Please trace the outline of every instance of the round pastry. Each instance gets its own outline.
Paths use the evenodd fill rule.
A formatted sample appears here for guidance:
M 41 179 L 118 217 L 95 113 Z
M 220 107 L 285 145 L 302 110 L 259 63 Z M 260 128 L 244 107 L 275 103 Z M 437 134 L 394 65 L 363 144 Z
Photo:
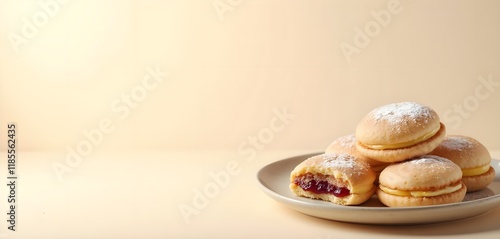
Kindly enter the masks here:
M 358 205 L 366 201 L 375 193 L 376 189 L 374 182 L 376 178 L 376 174 L 370 167 L 368 163 L 357 159 L 354 156 L 346 154 L 321 154 L 307 159 L 295 167 L 290 176 L 290 189 L 295 195 L 316 199 L 320 199 L 341 205 Z
M 425 155 L 402 162 L 389 165 L 381 173 L 379 179 L 379 186 L 377 191 L 377 195 L 380 201 L 385 205 L 391 207 L 398 207 L 419 206 L 443 204 L 458 202 L 463 201 L 467 190 L 465 185 L 461 180 L 462 176 L 462 172 L 458 166 L 451 161 L 445 158 L 433 155 Z
M 467 136 L 453 135 L 445 137 L 444 141 L 434 150 L 429 154 L 440 156 L 448 159 L 452 161 L 460 167 L 463 175 L 462 178 L 463 183 L 467 186 L 467 191 L 470 192 L 477 191 L 485 188 L 495 179 L 495 172 L 493 167 L 491 167 L 491 157 L 486 147 L 475 139 Z
M 376 173 L 378 175 L 389 163 L 378 161 L 365 156 L 359 153 L 356 147 L 356 139 L 354 134 L 348 134 L 350 135 L 345 135 L 335 139 L 334 141 L 330 143 L 324 153 L 335 153 L 339 154 L 343 153 L 352 155 L 361 160 L 367 162 Z
M 418 156 L 428 154 L 440 144 L 445 137 L 446 131 L 444 124 L 441 123 L 439 117 L 435 111 L 429 107 L 413 102 L 403 102 L 385 105 L 375 109 L 368 113 L 358 124 L 356 128 L 355 135 L 357 142 L 356 146 L 359 152 L 367 157 L 380 161 L 389 163 L 398 162 Z

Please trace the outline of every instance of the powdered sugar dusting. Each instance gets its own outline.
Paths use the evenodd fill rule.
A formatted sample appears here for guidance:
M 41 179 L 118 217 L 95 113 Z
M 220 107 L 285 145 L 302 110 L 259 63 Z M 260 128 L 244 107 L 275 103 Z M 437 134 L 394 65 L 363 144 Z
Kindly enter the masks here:
M 450 150 L 459 150 L 464 149 L 471 148 L 473 147 L 473 143 L 468 139 L 463 137 L 457 136 L 447 136 L 443 141 L 440 146 Z
M 375 109 L 370 112 L 371 117 L 377 121 L 385 121 L 392 125 L 406 124 L 410 121 L 416 122 L 418 118 L 424 118 L 426 124 L 428 121 L 428 119 L 433 119 L 434 117 L 430 108 L 414 102 L 402 102 L 400 103 L 395 103 L 386 105 Z
M 444 158 L 437 156 L 429 155 L 425 155 L 427 156 L 421 156 L 421 157 L 410 160 L 409 163 L 414 164 L 426 164 L 433 165 L 443 164 L 448 164 L 452 161 L 450 161 Z
M 324 154 L 324 161 L 322 162 L 322 166 L 326 167 L 345 168 L 354 168 L 356 167 L 356 163 L 353 157 L 347 154 Z
M 345 148 L 350 148 L 354 147 L 356 143 L 356 139 L 354 134 L 350 134 L 350 135 L 343 136 L 337 139 L 336 142 L 340 147 Z

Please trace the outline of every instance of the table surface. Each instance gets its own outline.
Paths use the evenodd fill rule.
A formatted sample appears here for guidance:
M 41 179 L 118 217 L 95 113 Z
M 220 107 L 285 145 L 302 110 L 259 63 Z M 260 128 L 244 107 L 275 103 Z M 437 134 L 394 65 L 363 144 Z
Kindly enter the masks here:
M 318 151 L 271 151 L 265 150 L 249 152 L 227 151 L 142 152 L 115 153 L 94 151 L 89 155 L 79 158 L 66 152 L 20 152 L 17 157 L 16 174 L 18 178 L 16 182 L 16 232 L 8 230 L 5 220 L 0 229 L 0 238 L 213 238 L 308 238 L 315 239 L 358 238 L 418 238 L 425 237 L 482 238 L 497 238 L 500 234 L 500 207 L 476 217 L 450 222 L 422 225 L 398 226 L 382 226 L 345 223 L 314 218 L 289 209 L 266 195 L 260 190 L 256 177 L 257 171 L 268 164 L 281 159 Z M 8 190 L 1 189 L 0 211 L 6 219 Z M 500 151 L 491 151 L 492 158 L 500 158 Z M 6 170 L 2 170 L 0 176 L 7 180 Z

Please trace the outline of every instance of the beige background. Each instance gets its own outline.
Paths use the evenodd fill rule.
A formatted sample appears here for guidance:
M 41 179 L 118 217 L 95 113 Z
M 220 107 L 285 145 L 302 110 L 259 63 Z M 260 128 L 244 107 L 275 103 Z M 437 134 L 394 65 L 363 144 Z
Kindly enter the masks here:
M 500 153 L 500 1 L 401 1 L 249 0 L 0 0 L 0 152 L 6 149 L 7 123 L 17 123 L 18 231 L 7 231 L 5 221 L 0 226 L 0 238 L 388 238 L 446 237 L 451 238 L 498 238 L 499 207 L 479 217 L 450 223 L 400 227 L 359 225 L 316 219 L 291 210 L 260 192 L 256 178 L 257 170 L 280 159 L 325 149 L 334 138 L 353 132 L 358 120 L 375 107 L 392 102 L 417 101 L 435 108 L 450 133 L 470 135 L 483 142 L 498 160 Z M 7 218 L 7 187 L 0 188 L 0 221 Z M 6 152 L 0 154 L 0 178 L 7 181 Z M 193 214 L 181 210 L 182 206 L 197 208 Z
M 431 106 L 440 114 L 450 133 L 466 134 L 475 137 L 491 149 L 499 149 L 500 119 L 500 18 L 498 1 L 367 1 L 203 0 L 155 1 L 109 0 L 24 1 L 0 0 L 0 118 L 0 139 L 6 140 L 5 126 L 9 121 L 18 123 L 19 147 L 24 150 L 48 150 L 64 153 L 86 139 L 82 132 L 97 128 L 102 120 L 108 120 L 113 127 L 92 150 L 190 150 L 207 149 L 240 150 L 251 143 L 251 137 L 257 137 L 258 149 L 322 149 L 334 138 L 352 132 L 358 120 L 371 109 L 383 104 L 401 101 L 417 101 Z M 123 94 L 129 94 L 141 84 L 149 67 L 157 67 L 170 74 L 125 116 L 112 107 Z M 276 113 L 283 110 L 295 116 L 280 132 L 266 130 Z M 342 53 L 341 44 L 348 44 L 359 49 L 348 60 Z M 381 25 L 372 14 L 385 12 L 391 15 Z M 13 35 L 27 39 L 17 45 L 12 43 Z M 370 34 L 368 43 L 360 37 L 359 30 Z M 485 86 L 479 78 L 491 81 Z M 32 34 L 26 38 L 22 30 Z M 464 108 L 464 112 L 457 111 L 459 106 Z

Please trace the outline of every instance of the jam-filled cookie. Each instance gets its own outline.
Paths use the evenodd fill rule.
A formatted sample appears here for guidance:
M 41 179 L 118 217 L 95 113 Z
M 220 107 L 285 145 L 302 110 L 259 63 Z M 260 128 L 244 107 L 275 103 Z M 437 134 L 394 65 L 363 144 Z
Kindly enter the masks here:
M 347 154 L 321 154 L 307 159 L 295 167 L 290 176 L 290 189 L 295 195 L 316 199 L 320 199 L 341 205 L 358 205 L 366 201 L 375 193 L 376 189 L 374 182 L 376 178 L 376 174 L 366 162 L 359 160 L 354 156 Z

